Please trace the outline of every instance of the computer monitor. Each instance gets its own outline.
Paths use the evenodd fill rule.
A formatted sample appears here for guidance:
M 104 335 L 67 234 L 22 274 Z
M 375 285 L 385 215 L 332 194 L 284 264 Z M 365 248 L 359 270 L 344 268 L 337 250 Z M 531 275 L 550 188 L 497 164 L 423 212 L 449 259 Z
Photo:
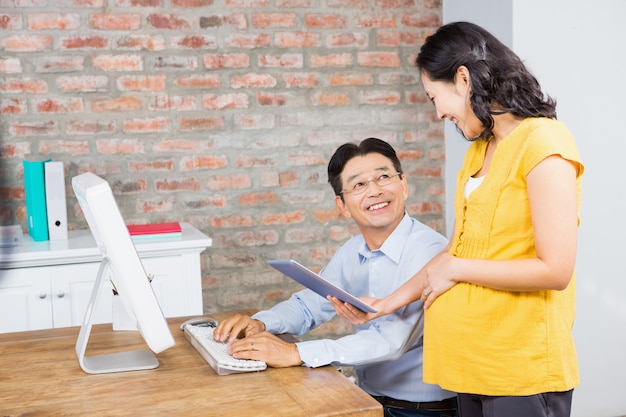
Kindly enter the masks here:
M 158 353 L 174 345 L 174 340 L 120 212 L 108 182 L 94 174 L 87 172 L 72 178 L 72 186 L 92 234 L 103 257 L 76 344 L 76 351 L 81 368 L 86 372 L 94 374 L 158 368 L 159 363 L 153 352 Z M 150 350 L 130 350 L 108 354 L 89 356 L 85 355 L 92 324 L 92 316 L 103 289 L 102 280 L 111 280 L 127 311 L 135 316 L 138 329 Z

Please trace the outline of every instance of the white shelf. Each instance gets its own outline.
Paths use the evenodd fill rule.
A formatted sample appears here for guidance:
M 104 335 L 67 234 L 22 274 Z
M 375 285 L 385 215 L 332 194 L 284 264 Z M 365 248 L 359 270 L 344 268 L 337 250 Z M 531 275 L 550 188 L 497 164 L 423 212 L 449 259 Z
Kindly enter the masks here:
M 0 269 L 8 269 L 92 262 L 100 261 L 102 256 L 94 241 L 90 231 L 88 229 L 84 230 L 69 231 L 68 240 L 50 241 L 34 241 L 29 235 L 24 235 L 21 245 L 14 247 L 6 247 L 0 248 Z M 182 234 L 178 237 L 163 239 L 134 242 L 138 253 L 141 257 L 157 257 L 172 253 L 195 252 L 202 251 L 213 244 L 211 239 L 187 223 L 181 223 Z

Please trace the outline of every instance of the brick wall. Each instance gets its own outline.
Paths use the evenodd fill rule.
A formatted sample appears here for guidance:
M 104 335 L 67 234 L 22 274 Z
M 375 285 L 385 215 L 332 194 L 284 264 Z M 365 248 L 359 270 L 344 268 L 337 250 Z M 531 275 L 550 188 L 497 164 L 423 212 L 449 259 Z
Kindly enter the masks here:
M 437 230 L 444 232 L 444 153 L 443 128 L 422 90 L 413 62 L 423 38 L 441 24 L 442 0 L 0 0 L 0 223 L 26 225 L 21 160 L 47 158 L 65 162 L 70 229 L 86 228 L 69 185 L 72 176 L 89 170 L 110 181 L 125 220 L 134 223 L 180 220 L 189 222 L 213 238 L 214 244 L 202 257 L 205 312 L 242 307 L 267 307 L 286 297 L 298 287 L 266 266 L 267 258 L 290 257 L 319 270 L 342 242 L 356 231 L 351 221 L 341 218 L 335 208 L 332 191 L 326 180 L 326 164 L 338 144 L 374 136 L 387 140 L 398 150 L 410 183 L 409 212 Z

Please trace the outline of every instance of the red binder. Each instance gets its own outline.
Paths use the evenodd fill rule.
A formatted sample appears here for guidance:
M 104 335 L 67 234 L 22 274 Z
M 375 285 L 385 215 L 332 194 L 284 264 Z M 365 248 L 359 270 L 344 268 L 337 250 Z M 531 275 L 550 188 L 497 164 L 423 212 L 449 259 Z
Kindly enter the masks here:
M 180 234 L 182 231 L 179 222 L 167 222 L 165 223 L 153 223 L 149 224 L 129 225 L 127 227 L 131 236 L 149 235 L 158 234 L 176 234 L 176 233 Z

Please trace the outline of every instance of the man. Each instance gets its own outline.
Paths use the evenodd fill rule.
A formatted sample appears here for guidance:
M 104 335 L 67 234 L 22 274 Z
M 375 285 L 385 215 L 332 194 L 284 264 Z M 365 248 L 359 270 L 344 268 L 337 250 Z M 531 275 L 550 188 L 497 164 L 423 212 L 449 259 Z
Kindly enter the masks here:
M 334 340 L 328 339 L 289 343 L 274 335 L 284 333 L 300 335 L 330 320 L 336 313 L 330 301 L 306 288 L 267 311 L 259 312 L 252 316 L 236 315 L 221 322 L 213 334 L 217 341 L 231 341 L 230 352 L 236 358 L 261 360 L 274 367 L 299 366 L 317 367 L 330 364 L 355 366 L 359 386 L 383 404 L 386 416 L 454 416 L 456 411 L 456 394 L 422 382 L 423 305 L 419 300 L 389 315 L 378 318 L 356 328 L 356 333 Z M 349 143 L 340 146 L 330 160 L 328 167 L 329 181 L 334 190 L 337 208 L 346 217 L 353 218 L 361 233 L 341 246 L 321 273 L 324 278 L 357 296 L 385 297 L 411 277 L 447 245 L 444 237 L 405 213 L 405 201 L 408 195 L 407 182 L 394 149 L 381 139 L 369 138 L 357 145 Z

